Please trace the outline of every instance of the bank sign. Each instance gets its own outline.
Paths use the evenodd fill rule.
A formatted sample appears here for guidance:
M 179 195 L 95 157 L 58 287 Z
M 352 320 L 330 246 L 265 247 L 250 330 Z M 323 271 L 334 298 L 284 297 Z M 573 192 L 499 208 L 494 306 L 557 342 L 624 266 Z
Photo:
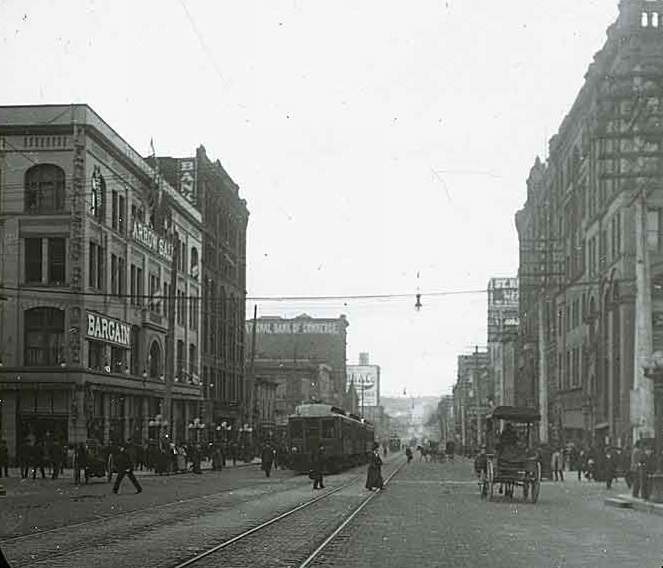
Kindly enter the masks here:
M 91 339 L 102 341 L 123 347 L 130 347 L 131 339 L 131 326 L 118 320 L 115 320 L 95 313 L 87 312 L 87 337 Z
M 166 260 L 172 261 L 173 255 L 173 244 L 157 234 L 152 228 L 138 221 L 134 221 L 132 233 L 132 239 L 136 242 L 151 250 Z
M 379 403 L 379 367 L 376 365 L 348 365 L 346 368 L 346 385 L 348 390 L 353 385 L 358 397 L 358 402 L 359 406 L 370 407 L 376 407 Z

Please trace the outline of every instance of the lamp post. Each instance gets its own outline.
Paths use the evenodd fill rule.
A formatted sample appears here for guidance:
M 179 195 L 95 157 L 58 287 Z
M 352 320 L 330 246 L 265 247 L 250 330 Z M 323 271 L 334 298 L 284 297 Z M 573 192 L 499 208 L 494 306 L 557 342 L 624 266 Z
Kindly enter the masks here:
M 192 422 L 188 424 L 188 429 L 195 432 L 195 439 L 197 445 L 199 442 L 199 435 L 201 430 L 205 429 L 206 426 L 200 418 L 194 418 Z
M 654 425 L 655 447 L 655 461 L 656 469 L 651 481 L 651 491 L 650 500 L 659 503 L 663 503 L 663 404 L 663 352 L 657 351 L 643 361 L 644 376 L 652 380 L 654 384 Z
M 164 418 L 162 414 L 157 414 L 154 418 L 149 420 L 148 425 L 151 428 L 158 428 L 158 433 L 157 438 L 160 446 L 161 444 L 164 430 L 168 427 L 169 421 Z
M 227 444 L 228 440 L 229 433 L 232 429 L 232 426 L 225 421 L 223 421 L 223 422 L 216 426 L 217 438 L 219 432 L 222 432 L 222 440 L 224 444 Z
M 252 455 L 253 451 L 252 444 L 252 437 L 253 427 L 248 424 L 245 424 L 239 428 L 240 437 L 245 443 L 245 454 L 244 458 L 247 462 L 251 460 L 254 456 Z M 246 434 L 246 436 L 242 435 Z

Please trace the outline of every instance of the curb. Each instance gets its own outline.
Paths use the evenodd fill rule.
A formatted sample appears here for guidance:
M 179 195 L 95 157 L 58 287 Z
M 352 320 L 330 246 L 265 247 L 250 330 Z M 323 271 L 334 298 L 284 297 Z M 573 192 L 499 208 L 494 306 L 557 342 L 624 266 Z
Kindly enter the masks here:
M 625 509 L 629 509 L 652 514 L 663 516 L 663 504 L 655 503 L 631 497 L 627 495 L 621 495 L 617 497 L 608 497 L 604 499 L 604 505 Z

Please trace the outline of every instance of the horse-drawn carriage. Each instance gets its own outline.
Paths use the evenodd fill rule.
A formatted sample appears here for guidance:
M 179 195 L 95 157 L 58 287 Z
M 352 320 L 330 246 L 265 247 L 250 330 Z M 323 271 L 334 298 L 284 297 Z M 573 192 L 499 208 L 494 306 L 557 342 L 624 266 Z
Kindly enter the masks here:
M 76 482 L 80 482 L 80 471 L 83 470 L 84 483 L 88 484 L 91 477 L 105 478 L 109 483 L 115 470 L 113 454 L 113 448 L 102 445 L 94 439 L 89 439 L 83 444 L 76 449 L 74 453 L 74 473 Z
M 480 478 L 480 490 L 482 498 L 493 499 L 496 485 L 499 493 L 513 499 L 515 488 L 522 488 L 523 499 L 536 503 L 539 496 L 541 480 L 541 455 L 531 444 L 532 426 L 540 421 L 540 415 L 536 409 L 508 406 L 501 406 L 494 409 L 486 418 L 486 447 L 475 460 L 475 468 Z M 507 422 L 505 429 L 500 432 L 499 424 Z

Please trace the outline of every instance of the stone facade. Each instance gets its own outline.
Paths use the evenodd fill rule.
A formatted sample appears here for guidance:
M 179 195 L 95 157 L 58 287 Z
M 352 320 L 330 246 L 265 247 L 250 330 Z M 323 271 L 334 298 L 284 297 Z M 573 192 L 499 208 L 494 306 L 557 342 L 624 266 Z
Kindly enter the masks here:
M 141 442 L 150 437 L 149 420 L 161 413 L 166 384 L 165 342 L 168 329 L 168 303 L 174 300 L 169 286 L 173 255 L 172 236 L 175 230 L 186 252 L 201 251 L 201 214 L 153 170 L 119 135 L 87 105 L 0 106 L 0 243 L 2 296 L 0 322 L 2 409 L 2 432 L 14 457 L 23 438 L 31 431 L 39 438 L 49 432 L 70 445 L 93 437 L 102 442 L 132 439 Z M 173 367 L 181 371 L 172 381 L 172 436 L 182 441 L 186 435 L 186 423 L 198 412 L 201 399 L 199 337 L 200 332 L 199 269 L 188 265 L 178 267 L 178 297 L 174 334 L 175 344 L 182 346 Z
M 642 372 L 634 350 L 638 290 L 636 279 L 637 196 L 644 191 L 646 203 L 646 238 L 652 273 L 648 288 L 660 278 L 663 247 L 660 230 L 663 195 L 660 182 L 661 120 L 663 105 L 663 3 L 659 0 L 621 0 L 619 19 L 609 28 L 605 45 L 594 57 L 573 106 L 549 145 L 549 156 L 545 164 L 537 158 L 527 182 L 527 202 L 515 217 L 520 241 L 520 331 L 518 343 L 517 397 L 520 403 L 537 405 L 542 400 L 541 385 L 545 384 L 550 441 L 555 445 L 571 441 L 625 444 L 634 437 L 642 416 L 631 412 L 634 381 Z M 663 297 L 654 299 L 654 313 L 663 310 Z M 663 337 L 655 328 L 654 337 Z

